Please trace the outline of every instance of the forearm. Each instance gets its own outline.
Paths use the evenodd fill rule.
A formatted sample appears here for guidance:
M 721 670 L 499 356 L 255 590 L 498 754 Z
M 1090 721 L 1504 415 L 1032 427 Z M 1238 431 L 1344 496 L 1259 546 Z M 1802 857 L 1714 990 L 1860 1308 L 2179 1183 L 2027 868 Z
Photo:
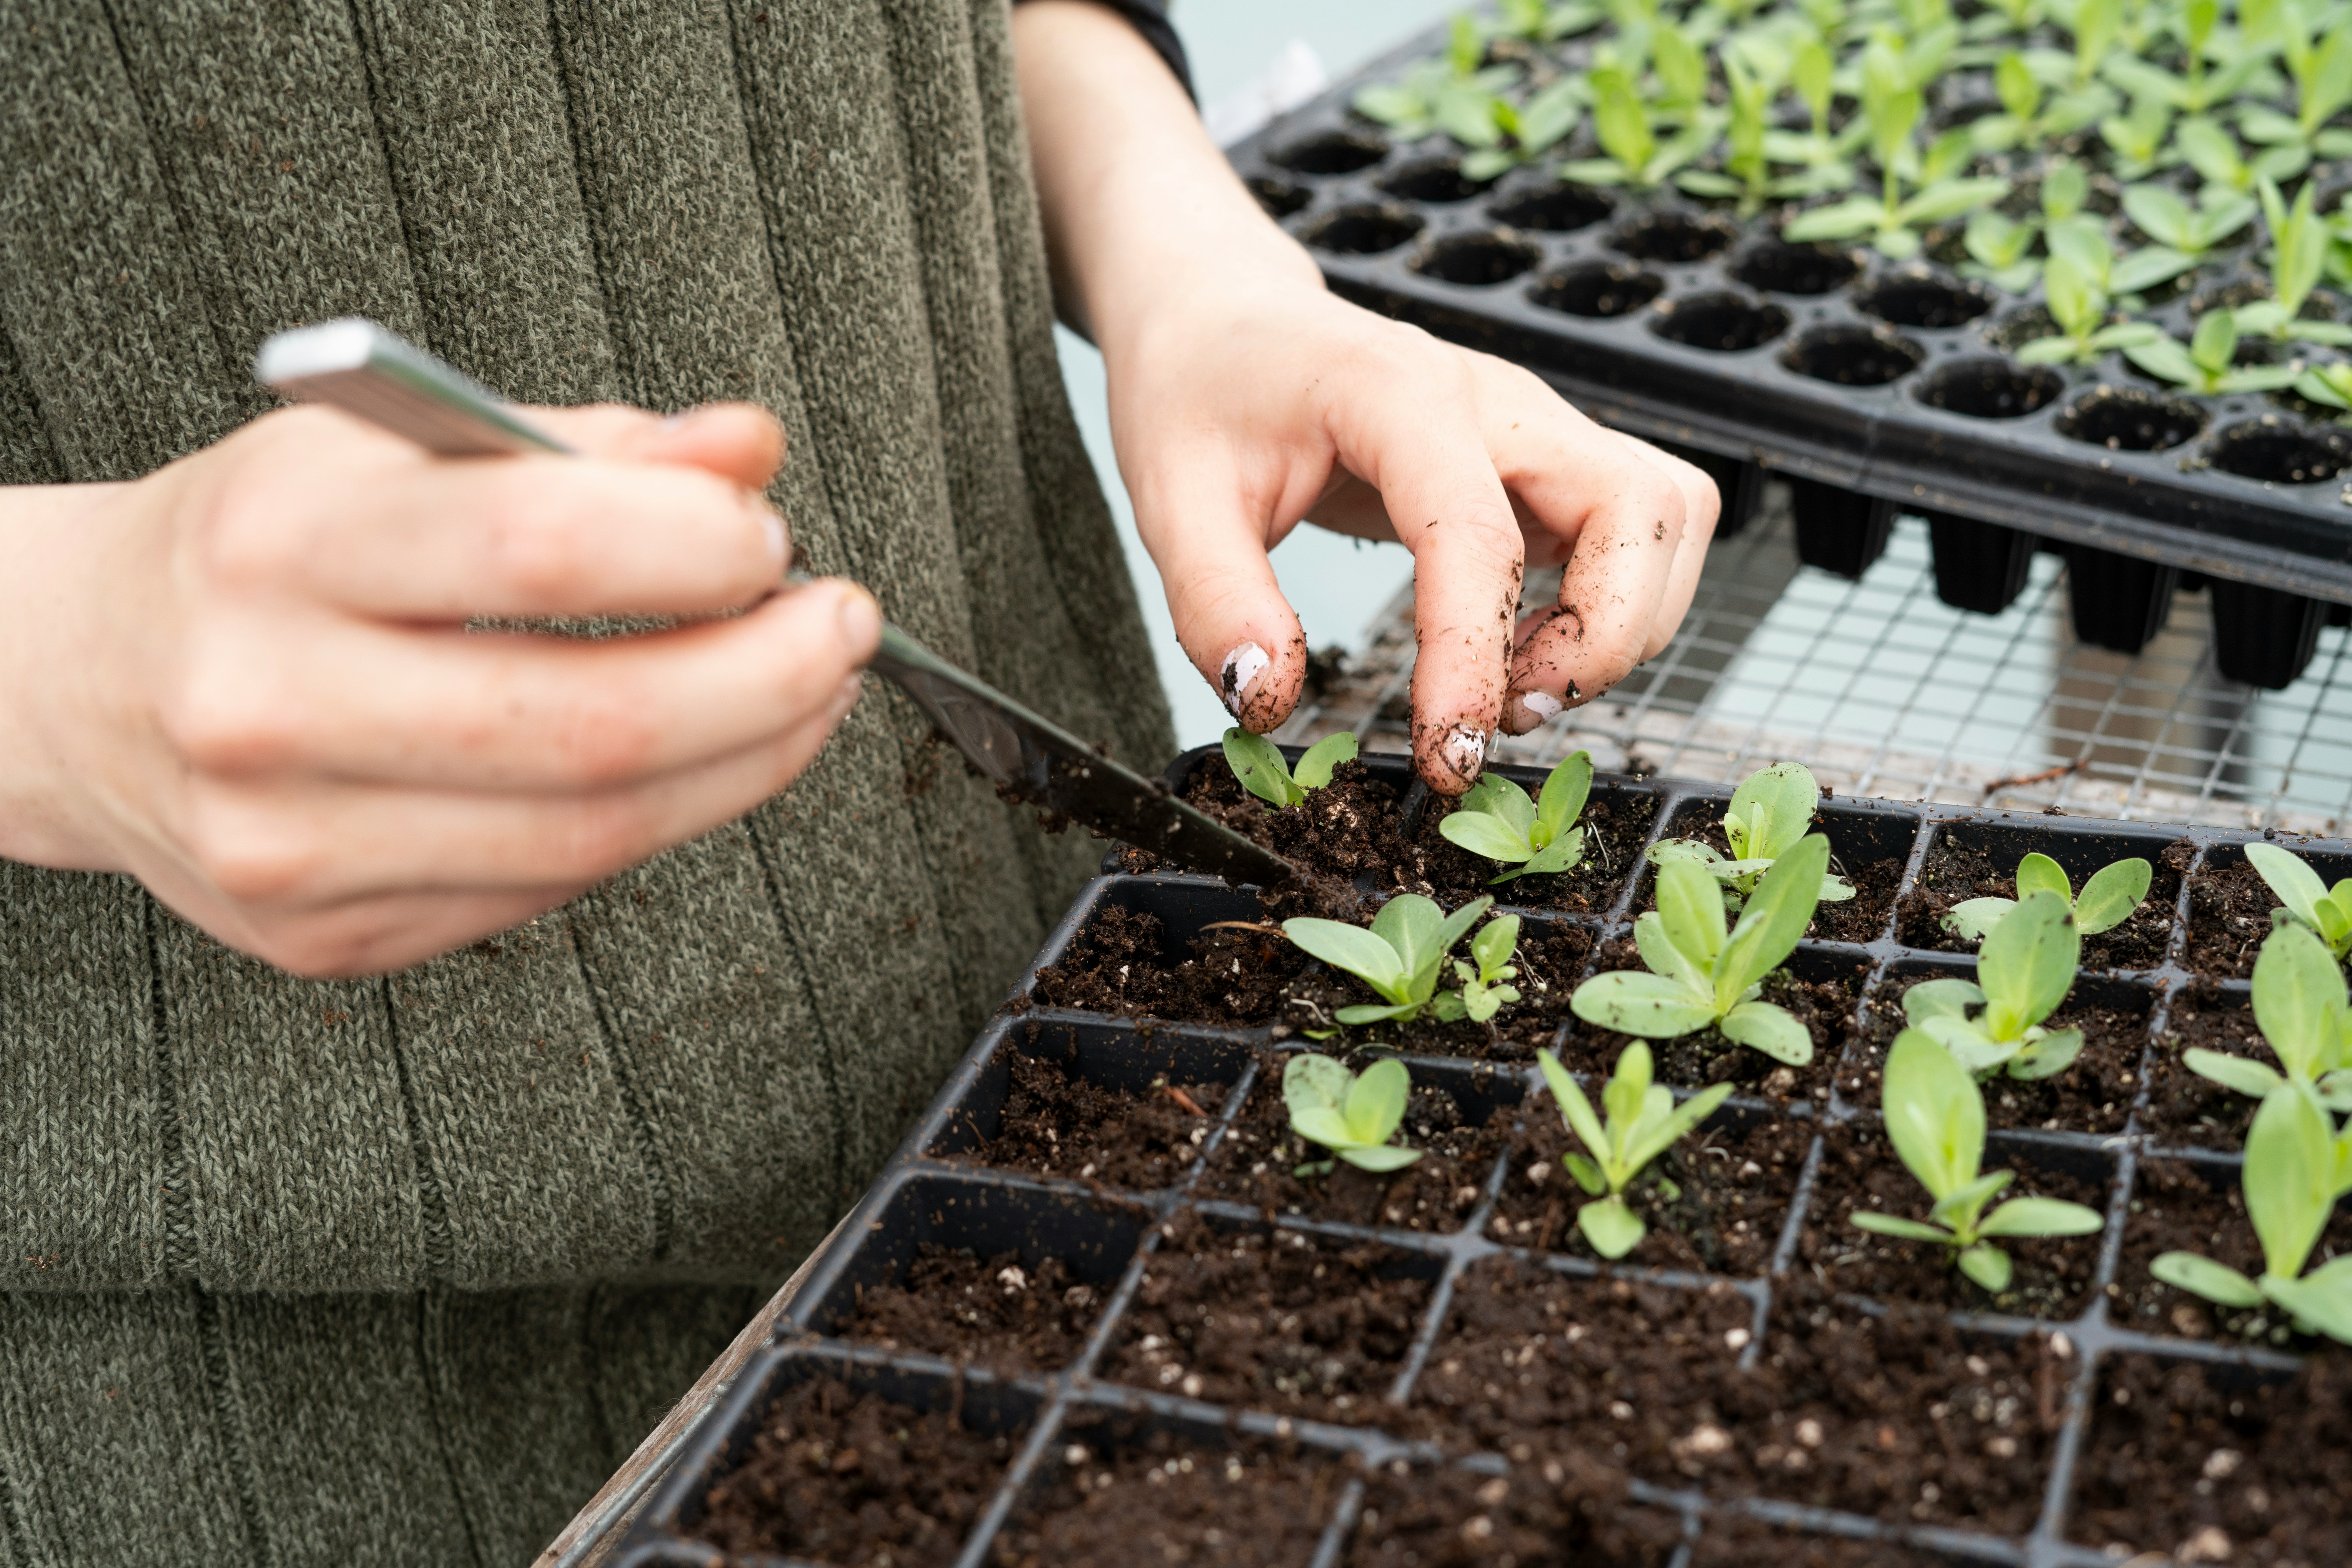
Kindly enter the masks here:
M 1319 272 L 1307 253 L 1266 217 L 1230 168 L 1166 65 L 1121 17 L 1088 0 L 1030 0 L 1013 15 L 1019 75 L 1056 291 L 1065 308 L 1115 362 L 1149 326 L 1156 306 L 1258 281 L 1320 289 Z

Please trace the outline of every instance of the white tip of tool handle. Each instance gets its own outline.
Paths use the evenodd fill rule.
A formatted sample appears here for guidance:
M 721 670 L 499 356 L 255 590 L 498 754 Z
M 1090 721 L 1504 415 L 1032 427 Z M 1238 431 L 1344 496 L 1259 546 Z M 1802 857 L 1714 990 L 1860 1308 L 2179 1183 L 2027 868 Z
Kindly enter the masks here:
M 257 382 L 278 388 L 317 375 L 359 369 L 386 343 L 396 341 L 377 323 L 362 318 L 350 318 L 279 332 L 264 341 L 257 353 L 254 372 Z

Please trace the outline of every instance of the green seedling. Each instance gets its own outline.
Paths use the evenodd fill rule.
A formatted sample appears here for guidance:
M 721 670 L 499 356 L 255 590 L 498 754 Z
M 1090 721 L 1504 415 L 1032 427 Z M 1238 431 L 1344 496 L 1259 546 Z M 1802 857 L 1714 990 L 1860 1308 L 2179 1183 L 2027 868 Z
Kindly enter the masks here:
M 2026 364 L 2053 364 L 2087 361 L 2110 351 L 2150 343 L 2163 337 L 2161 330 L 2149 321 L 2109 321 L 2109 298 L 2074 253 L 2055 249 L 2043 269 L 2044 304 L 2060 331 L 2025 343 L 2017 350 L 2016 358 Z
M 1903 997 L 1906 1023 L 1944 1047 L 1964 1069 L 1979 1078 L 2004 1071 L 2011 1078 L 2029 1080 L 2050 1077 L 2070 1067 L 2084 1045 L 2081 1030 L 2047 1031 L 2039 1026 L 2063 1002 L 2072 987 L 2079 955 L 2081 932 L 2063 894 L 2045 889 L 2027 894 L 1992 927 L 1982 944 L 1976 982 L 1947 977 L 1917 983 Z M 1983 1012 L 1970 1018 L 1969 1009 L 1981 1005 Z
M 1586 32 L 1606 18 L 1606 7 L 1585 0 L 1567 0 L 1560 4 L 1549 4 L 1545 0 L 1498 0 L 1496 20 L 1497 34 L 1537 43 L 1549 43 Z
M 1859 1228 L 1898 1238 L 1926 1242 L 1952 1249 L 1957 1265 L 1969 1279 L 1994 1295 L 2006 1290 L 2012 1277 L 2011 1259 L 1994 1242 L 1995 1238 L 2089 1235 L 2103 1227 L 2101 1215 L 2080 1205 L 2043 1198 L 2016 1197 L 1986 1213 L 1986 1205 L 2013 1180 L 2012 1171 L 1979 1174 L 1985 1145 L 1986 1120 L 1980 1090 L 1969 1072 L 1932 1038 L 1916 1028 L 1899 1034 L 1888 1053 L 1882 1094 L 1887 1134 L 1904 1164 L 1935 1201 L 1927 1223 L 1872 1211 L 1854 1211 L 1849 1220 Z
M 2236 365 L 2240 333 L 2236 318 L 2230 310 L 2215 310 L 2200 318 L 2189 345 L 2162 334 L 2124 348 L 2127 358 L 2152 375 L 2206 395 L 2273 391 L 2293 384 L 2302 374 L 2301 363 Z
M 1442 993 L 1433 1000 L 1433 1012 L 1441 1021 L 1490 1022 L 1503 1005 L 1521 1000 L 1519 989 L 1507 983 L 1516 979 L 1519 970 L 1511 963 L 1520 930 L 1519 917 L 1511 914 L 1490 921 L 1470 939 L 1469 949 L 1474 962 L 1452 961 L 1459 988 Z
M 2208 72 L 2207 62 L 2215 47 L 2221 9 L 2217 0 L 2192 0 L 2173 17 L 2182 47 L 2183 69 L 2179 76 L 2130 51 L 2110 55 L 2102 69 L 2106 79 L 2139 100 L 2187 113 L 2199 114 L 2233 100 L 2268 73 L 2267 51 L 2245 48 L 2231 54 L 2219 69 Z
M 2322 276 L 2334 237 L 2328 225 L 2314 214 L 2312 186 L 2306 183 L 2289 209 L 2274 183 L 2265 179 L 2258 184 L 2261 204 L 2272 239 L 2270 282 L 2272 298 L 2238 307 L 2233 317 L 2242 333 L 2264 334 L 2277 342 L 2302 341 L 2335 345 L 2352 344 L 2352 324 L 2302 319 L 2302 310 Z
M 1421 1017 L 1434 1001 L 1443 967 L 1451 948 L 1494 902 L 1490 896 L 1475 900 L 1448 917 L 1433 900 L 1415 894 L 1400 894 L 1380 909 L 1370 928 L 1311 917 L 1295 917 L 1283 921 L 1284 935 L 1310 955 L 1358 977 L 1384 999 L 1384 1005 L 1360 1005 L 1339 1008 L 1334 1016 L 1340 1024 L 1353 1026 L 1390 1020 L 1409 1021 Z
M 2172 145 L 2172 108 L 2157 98 L 2145 96 L 2136 99 L 2128 114 L 2105 116 L 2099 122 L 2100 136 L 2115 157 L 2114 171 L 2118 178 L 2129 181 L 2143 180 L 2159 170 L 2178 164 L 2179 159 Z
M 1419 1160 L 1424 1152 L 1391 1143 L 1406 1110 L 1411 1088 L 1409 1071 L 1393 1057 L 1374 1062 L 1360 1074 L 1352 1074 L 1340 1063 L 1328 1057 L 1303 1054 L 1291 1057 L 1284 1071 L 1283 1092 L 1292 1131 L 1303 1140 L 1327 1149 L 1337 1158 L 1370 1173 L 1396 1171 Z M 1300 1164 L 1293 1173 L 1302 1178 L 1327 1173 L 1333 1167 L 1330 1159 Z
M 2044 231 L 2070 223 L 2081 215 L 2088 195 L 2088 177 L 2080 164 L 2066 161 L 2053 161 L 2042 177 L 2039 192 L 2041 213 L 2039 222 L 2014 219 L 1990 207 L 1971 214 L 1962 237 L 1970 258 L 1958 266 L 1961 275 L 1987 279 L 2012 293 L 2026 293 L 2042 275 L 2042 263 L 2029 256 L 2033 243 Z
M 2144 247 L 2120 258 L 2116 256 L 2100 220 L 2079 213 L 2048 222 L 2044 242 L 2052 257 L 2070 258 L 2096 289 L 2109 297 L 2136 294 L 2179 274 L 2196 264 L 2194 258 L 2162 246 Z
M 1702 839 L 1668 839 L 1651 847 L 1648 858 L 1662 868 L 1675 860 L 1693 863 L 1722 883 L 1727 902 L 1735 910 L 1752 894 L 1760 877 L 1784 854 L 1805 839 L 1821 795 L 1813 775 L 1801 763 L 1782 763 L 1759 771 L 1740 784 L 1727 806 L 1723 826 L 1733 858 L 1726 859 Z M 1854 898 L 1854 889 L 1843 878 L 1824 872 L 1818 896 L 1821 902 L 1842 902 Z
M 2045 16 L 2044 0 L 1992 0 L 1991 4 L 1965 24 L 1965 36 L 1978 41 L 2029 33 L 2042 25 Z
M 2352 363 L 2339 362 L 2313 366 L 2305 370 L 2293 384 L 2294 391 L 2306 401 L 2341 411 L 2338 417 L 2352 414 Z
M 2352 1140 L 2333 1139 L 2323 1110 L 2304 1093 L 2284 1089 L 2264 1100 L 2249 1131 L 2242 1179 L 2246 1209 L 2263 1250 L 2264 1271 L 2257 1280 L 2200 1255 L 2178 1250 L 2160 1254 L 2149 1266 L 2154 1278 L 2231 1309 L 2253 1309 L 2268 1301 L 2285 1310 L 2298 1328 L 2352 1344 L 2352 1257 L 2336 1258 L 2306 1274 L 2303 1270 L 2342 1193 L 2352 1188 Z
M 2084 938 L 2104 933 L 2127 920 L 2144 900 L 2152 881 L 2152 866 L 2138 857 L 2115 862 L 2092 874 L 2076 898 L 2063 868 L 2050 858 L 2036 852 L 2022 857 L 2014 878 L 2019 900 L 2045 889 L 2055 894 L 2074 910 L 2078 930 Z M 2016 905 L 2017 900 L 1995 896 L 1968 900 L 1953 906 L 1943 919 L 1944 927 L 1968 942 L 1981 942 Z
M 1581 828 L 1573 826 L 1586 803 L 1594 772 L 1589 752 L 1579 750 L 1554 766 L 1533 801 L 1523 788 L 1496 773 L 1484 773 L 1438 826 L 1444 838 L 1474 854 L 1517 868 L 1491 879 L 1490 885 L 1497 885 L 1528 874 L 1551 874 L 1571 869 L 1581 861 L 1585 835 Z
M 1717 198 L 1737 197 L 1741 216 L 1753 216 L 1775 195 L 1799 194 L 1789 183 L 1773 180 L 1766 151 L 1770 90 L 1766 81 L 1750 71 L 1735 54 L 1727 53 L 1721 57 L 1730 109 L 1721 171 L 1687 169 L 1677 176 L 1678 186 L 1693 195 Z
M 1800 214 L 1784 226 L 1784 237 L 1794 243 L 1845 239 L 1868 235 L 1875 249 L 1898 259 L 1916 255 L 1924 243 L 1916 230 L 1999 202 L 2008 194 L 2008 183 L 2002 179 L 1962 177 L 1976 150 L 1967 129 L 1956 130 L 1938 139 L 1923 156 L 1913 144 L 1913 134 L 1924 110 L 1923 92 L 1909 78 L 1905 58 L 1884 40 L 1875 40 L 1864 50 L 1863 103 L 1873 155 L 1881 171 L 1882 189 L 1877 198 L 1857 196 Z M 1905 195 L 1906 176 L 1917 188 Z
M 2257 200 L 2220 187 L 2208 186 L 2200 203 L 2193 205 L 2168 187 L 2144 184 L 2127 186 L 2121 195 L 2126 216 L 2161 247 L 2182 258 L 2186 266 L 2203 261 L 2210 250 L 2240 233 L 2260 210 Z
M 1328 787 L 1338 764 L 1358 758 L 1356 736 L 1345 731 L 1328 736 L 1307 750 L 1295 770 L 1288 767 L 1277 745 L 1265 738 L 1237 727 L 1227 730 L 1223 738 L 1223 754 L 1235 777 L 1246 791 L 1281 808 L 1303 804 L 1308 792 Z
M 2331 890 L 2304 859 L 2273 845 L 2255 841 L 2243 847 L 2247 860 L 2284 905 L 2272 912 L 2274 926 L 2291 920 L 2313 931 L 2326 945 L 2333 957 L 2340 963 L 2352 948 L 2352 879 L 2340 879 Z
M 1460 166 L 1465 178 L 1480 182 L 1495 179 L 1512 167 L 1533 161 L 1552 150 L 1576 128 L 1583 114 L 1585 88 L 1580 78 L 1564 77 L 1517 106 L 1499 98 L 1492 105 L 1493 119 L 1502 144 L 1478 147 L 1465 155 Z
M 1692 860 L 1670 860 L 1657 869 L 1657 910 L 1640 915 L 1634 923 L 1637 950 L 1649 973 L 1614 972 L 1586 980 L 1570 997 L 1573 1013 L 1587 1022 L 1645 1038 L 1675 1038 L 1714 1026 L 1727 1037 L 1794 1067 L 1810 1063 L 1814 1046 L 1809 1030 L 1786 1010 L 1758 999 L 1763 979 L 1788 958 L 1812 916 L 1830 854 L 1827 837 L 1814 834 L 1794 846 L 1764 873 L 1735 929 L 1727 934 L 1725 901 L 1714 879 Z
M 1411 141 L 1442 131 L 1469 148 L 1490 146 L 1500 139 L 1495 113 L 1496 95 L 1518 78 L 1517 68 L 1507 65 L 1482 68 L 1486 42 L 1472 19 L 1466 16 L 1455 18 L 1445 55 L 1413 67 L 1399 81 L 1371 85 L 1359 91 L 1352 100 L 1353 109 Z
M 2260 1101 L 2287 1085 L 2315 1096 L 2335 1111 L 2352 1111 L 2352 1018 L 2343 971 L 2320 938 L 2304 924 L 2291 921 L 2273 929 L 2258 955 L 2252 976 L 2252 999 L 2256 1023 L 2285 1073 L 2255 1060 L 2196 1047 L 2183 1053 L 2183 1065 L 2206 1079 Z
M 1832 193 L 1851 188 L 1856 177 L 1849 157 L 1867 132 L 1867 122 L 1859 118 L 1843 133 L 1834 133 L 1831 127 L 1835 67 L 1832 53 L 1819 38 L 1806 38 L 1790 55 L 1789 81 L 1809 114 L 1810 130 L 1802 132 L 1767 128 L 1764 142 L 1765 153 L 1774 163 L 1800 165 L 1802 173 L 1784 178 L 1790 195 Z
M 2285 182 L 2301 174 L 2310 163 L 2309 153 L 2294 145 L 2264 147 L 2251 162 L 2242 156 L 2234 135 L 2208 116 L 2189 116 L 2179 121 L 2174 129 L 2174 144 L 2187 163 L 2208 183 L 2239 194 L 2252 194 L 2262 178 Z
M 2116 102 L 2114 93 L 2099 83 L 2051 94 L 2029 68 L 2022 55 L 2013 50 L 2001 54 L 1994 68 L 1995 89 L 2004 112 L 1981 117 L 1968 127 L 1977 150 L 1988 153 L 2038 149 L 2054 138 L 2068 135 L 2095 123 L 2111 112 Z
M 1686 128 L 1662 142 L 1657 135 L 1651 109 L 1640 100 L 1627 73 L 1618 67 L 1596 67 L 1588 77 L 1593 99 L 1593 131 L 1606 157 L 1563 162 L 1559 170 L 1563 180 L 1588 185 L 1654 189 L 1704 154 L 1715 141 L 1716 124 L 1712 110 L 1696 110 Z
M 1645 1236 L 1645 1224 L 1624 1201 L 1623 1194 L 1647 1164 L 1712 1115 L 1734 1089 L 1730 1083 L 1714 1085 L 1676 1107 L 1670 1090 L 1653 1082 L 1653 1057 L 1648 1046 L 1637 1040 L 1624 1047 L 1601 1094 L 1606 1123 L 1549 1049 L 1538 1050 L 1538 1061 L 1568 1127 L 1589 1154 L 1566 1153 L 1561 1163 L 1582 1189 L 1597 1200 L 1579 1207 L 1577 1226 L 1597 1254 L 1612 1260 L 1627 1255 Z
M 2341 157 L 2352 153 L 2352 132 L 2327 127 L 2330 120 L 2352 102 L 2352 36 L 2332 16 L 2323 39 L 2314 39 L 2309 20 L 2294 0 L 2257 9 L 2267 14 L 2267 38 L 2277 46 L 2294 86 L 2295 111 L 2292 117 L 2259 104 L 2245 105 L 2239 115 L 2239 131 L 2250 143 L 2294 149 L 2305 156 Z M 2248 31 L 2254 31 L 2256 24 L 2250 16 Z

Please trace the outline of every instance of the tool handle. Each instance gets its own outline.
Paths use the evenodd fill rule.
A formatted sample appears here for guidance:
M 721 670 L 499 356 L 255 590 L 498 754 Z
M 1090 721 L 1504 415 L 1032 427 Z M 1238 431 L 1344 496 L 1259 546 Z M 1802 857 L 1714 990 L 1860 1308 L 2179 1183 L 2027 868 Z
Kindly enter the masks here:
M 495 394 L 372 321 L 352 318 L 276 333 L 256 353 L 255 380 L 289 396 L 335 405 L 442 457 L 468 457 L 537 453 L 567 454 L 575 449 L 520 418 Z

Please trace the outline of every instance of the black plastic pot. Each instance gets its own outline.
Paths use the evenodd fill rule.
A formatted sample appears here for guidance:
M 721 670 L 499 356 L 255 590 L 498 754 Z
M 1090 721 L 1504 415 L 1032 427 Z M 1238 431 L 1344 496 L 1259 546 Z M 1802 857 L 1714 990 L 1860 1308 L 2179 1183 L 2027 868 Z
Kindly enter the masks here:
M 1500 1246 L 1486 1234 L 1508 1167 L 1505 1155 L 1451 1229 L 1389 1229 L 1285 1215 L 1272 1228 L 1289 1246 L 1380 1245 L 1388 1270 L 1431 1283 L 1420 1331 L 1384 1398 L 1355 1426 L 1330 1426 L 1117 1382 L 1107 1372 L 1170 1219 L 1187 1209 L 1230 1233 L 1267 1231 L 1266 1215 L 1193 1195 L 1202 1171 L 1262 1078 L 1302 1042 L 1271 1033 L 1059 1012 L 1029 1002 L 1036 974 L 1109 908 L 1148 911 L 1162 920 L 1172 955 L 1208 921 L 1255 916 L 1255 894 L 1196 876 L 1108 874 L 1090 884 L 809 1276 L 769 1348 L 709 1415 L 625 1543 L 622 1563 L 711 1564 L 717 1554 L 697 1537 L 706 1491 L 740 1459 L 777 1394 L 810 1375 L 835 1376 L 919 1410 L 952 1410 L 965 1426 L 1021 1437 L 957 1563 L 981 1568 L 1006 1524 L 1049 1495 L 1074 1442 L 1099 1445 L 1159 1431 L 1202 1453 L 1276 1437 L 1296 1444 L 1305 1464 L 1332 1466 L 1332 1504 L 1312 1564 L 1341 1562 L 1357 1522 L 1368 1467 L 1381 1468 L 1384 1484 L 1448 1463 L 1493 1476 L 1512 1468 L 1501 1454 L 1443 1454 L 1396 1436 L 1391 1418 L 1409 1407 L 1463 1271 L 1498 1256 L 1579 1279 L 1601 1272 L 1589 1260 Z M 2078 877 L 2113 859 L 2189 838 L 2198 853 L 2176 899 L 2166 963 L 2147 972 L 2083 976 L 2072 1004 L 2119 1008 L 2146 1021 L 2132 1119 L 2120 1135 L 2039 1128 L 1996 1131 L 1993 1163 L 2066 1171 L 2105 1191 L 2110 1229 L 2084 1315 L 2060 1323 L 1963 1313 L 1954 1322 L 1990 1343 L 2059 1330 L 2075 1352 L 2037 1524 L 2014 1537 L 1949 1526 L 1928 1529 L 1759 1498 L 1710 1498 L 1681 1486 L 1637 1484 L 1636 1502 L 1680 1517 L 1686 1540 L 1743 1513 L 1826 1535 L 1908 1542 L 1935 1561 L 2093 1568 L 2105 1542 L 2068 1540 L 2069 1500 L 2102 1370 L 2126 1354 L 2254 1377 L 2292 1373 L 2294 1356 L 2110 1323 L 2105 1299 L 2141 1164 L 2154 1152 L 2197 1161 L 2233 1183 L 2238 1157 L 2227 1151 L 2153 1149 L 2137 1121 L 2169 1015 L 2197 980 L 2183 965 L 2191 880 L 2209 859 L 2226 865 L 2252 835 L 1832 797 L 1822 817 L 1843 858 L 1904 858 L 1902 889 L 1876 938 L 1864 944 L 1802 943 L 1791 967 L 1802 973 L 1865 972 L 1852 1041 L 1827 1084 L 1791 1103 L 1737 1096 L 1718 1116 L 1741 1127 L 1779 1118 L 1812 1131 L 1872 1119 L 1855 1100 L 1904 987 L 1925 974 L 1972 973 L 1972 956 L 1906 948 L 1896 941 L 1921 868 L 1939 842 L 2003 857 L 2040 848 Z M 862 1292 L 895 1279 L 921 1241 L 1060 1259 L 1104 1297 L 1102 1311 L 1073 1363 L 1012 1376 L 835 1339 Z M 1112 1192 L 1087 1181 L 991 1169 L 984 1146 L 998 1128 L 1014 1051 L 1106 1085 L 1144 1089 L 1161 1082 L 1231 1084 L 1192 1167 L 1158 1191 Z M 1555 1115 L 1538 1074 L 1523 1065 L 1410 1057 L 1416 1083 L 1446 1087 L 1467 1110 L 1526 1118 Z M 1780 1272 L 1792 1260 L 1805 1226 L 1836 1221 L 1811 1212 L 1818 1131 L 1780 1229 L 1770 1271 L 1727 1283 L 1754 1307 L 1749 1358 L 1771 1353 Z M 1603 778 L 1608 799 L 1654 803 L 1652 837 L 1696 831 L 1720 816 L 1728 791 L 1667 781 Z M 1521 910 L 1531 934 L 1552 923 L 1622 935 L 1648 895 L 1645 860 L 1627 867 L 1601 915 Z M 1370 754 L 1366 765 L 1402 791 L 1411 779 L 1405 758 Z M 1723 1284 L 1702 1276 L 1627 1270 L 1675 1291 Z M 1174 788 L 1217 755 L 1204 747 L 1171 766 Z M 2352 844 L 2307 845 L 2327 874 Z M 1501 770 L 1532 789 L 1539 771 Z
M 1314 250 L 1333 289 L 1372 309 L 1532 368 L 1597 418 L 1632 433 L 1799 480 L 1796 516 L 1804 560 L 1850 575 L 1875 558 L 1882 505 L 2008 531 L 1937 531 L 1937 580 L 1955 605 L 1990 607 L 2015 571 L 2017 532 L 2311 600 L 2352 605 L 2352 434 L 2282 410 L 2263 395 L 2199 396 L 2151 384 L 2115 353 L 2069 367 L 2025 366 L 2011 357 L 2039 303 L 1944 269 L 1958 255 L 1958 228 L 1927 236 L 1930 262 L 1894 264 L 1866 248 L 1783 242 L 1770 213 L 1751 219 L 1667 192 L 1602 191 L 1560 184 L 1547 159 L 1465 198 L 1413 199 L 1399 177 L 1460 153 L 1444 135 L 1399 143 L 1348 108 L 1358 90 L 1444 52 L 1444 28 L 1412 40 L 1233 148 L 1236 168 L 1308 199 L 1281 221 Z M 2077 590 L 2077 620 L 2099 646 L 2134 649 L 2146 641 L 2147 579 L 2110 572 Z M 2195 300 L 2259 279 L 2263 268 L 2252 233 L 2146 316 L 2185 341 Z M 1930 89 L 1929 120 L 1950 124 L 1990 101 L 1982 72 L 1954 71 Z M 2242 679 L 2273 685 L 2299 644 L 2282 635 L 2276 647 L 2232 649 Z M 1451 277 L 1425 260 L 1451 247 L 1512 260 Z M 1591 37 L 1554 46 L 1558 69 L 1584 64 Z M 1727 533 L 1745 518 L 1721 468 L 1711 468 L 1725 490 Z M 1377 245 L 1356 212 L 1386 213 Z M 1582 131 L 1568 156 L 1591 155 Z

